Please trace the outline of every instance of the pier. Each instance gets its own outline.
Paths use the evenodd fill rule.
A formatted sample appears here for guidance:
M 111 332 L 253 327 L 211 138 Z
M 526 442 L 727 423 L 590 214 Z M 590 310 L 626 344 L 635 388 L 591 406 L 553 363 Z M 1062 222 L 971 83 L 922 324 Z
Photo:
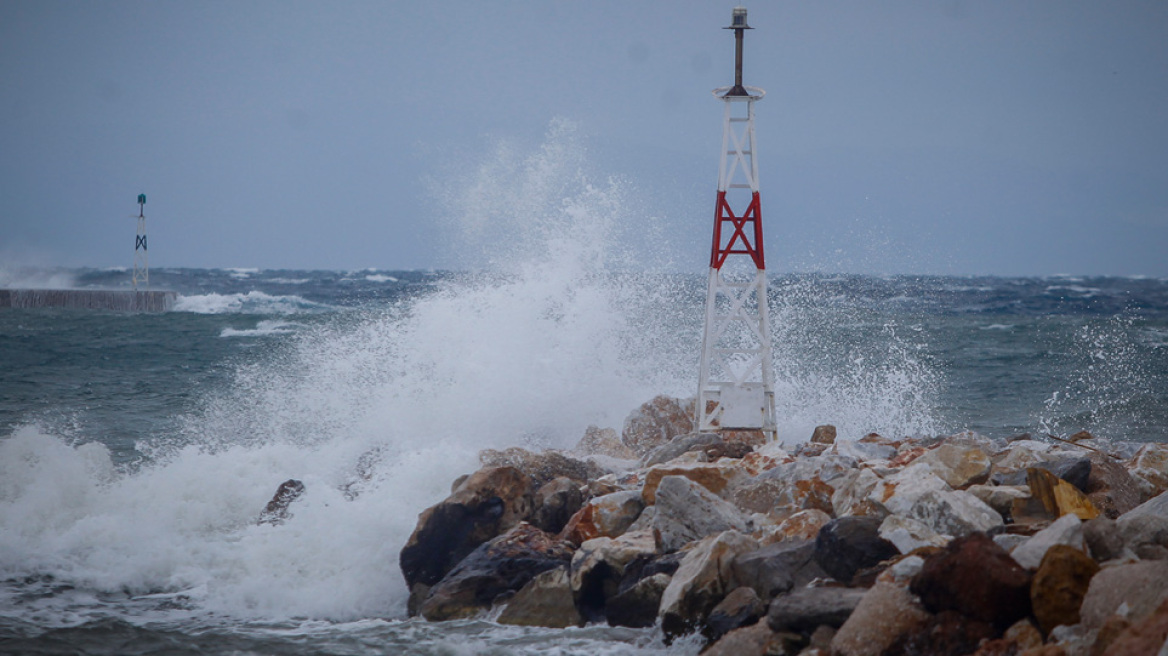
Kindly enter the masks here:
M 173 308 L 178 292 L 170 291 L 105 290 L 71 289 L 0 289 L 0 309 L 11 308 L 29 309 L 34 308 L 63 308 L 139 312 L 166 312 Z

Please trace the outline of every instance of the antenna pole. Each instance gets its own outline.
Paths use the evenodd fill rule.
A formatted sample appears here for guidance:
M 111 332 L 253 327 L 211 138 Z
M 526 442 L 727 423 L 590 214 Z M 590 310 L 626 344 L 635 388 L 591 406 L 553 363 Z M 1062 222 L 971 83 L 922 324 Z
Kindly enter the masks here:
M 135 246 L 135 260 L 132 278 L 132 285 L 134 290 L 138 290 L 138 283 L 141 281 L 145 287 L 149 289 L 149 272 L 147 242 L 144 211 L 146 200 L 146 194 L 138 194 L 138 203 L 141 211 L 138 216 L 137 231 Z

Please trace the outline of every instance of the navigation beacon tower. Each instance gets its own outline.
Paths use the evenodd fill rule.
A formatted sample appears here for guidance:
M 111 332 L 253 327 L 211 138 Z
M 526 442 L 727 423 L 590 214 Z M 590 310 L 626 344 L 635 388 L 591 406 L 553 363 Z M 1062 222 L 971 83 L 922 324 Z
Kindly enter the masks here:
M 133 290 L 137 290 L 139 281 L 149 288 L 149 271 L 144 211 L 146 200 L 145 194 L 138 194 L 138 202 L 140 209 L 137 225 L 137 235 L 135 245 L 135 258 L 132 279 Z
M 734 29 L 736 49 L 734 86 L 715 89 L 712 94 L 724 103 L 723 133 L 708 284 L 696 419 L 699 431 L 761 431 L 768 440 L 775 439 L 774 381 L 757 162 L 755 154 L 754 103 L 765 96 L 763 89 L 742 85 L 743 39 L 748 26 L 746 8 L 737 6 L 732 13 L 732 24 L 725 29 Z

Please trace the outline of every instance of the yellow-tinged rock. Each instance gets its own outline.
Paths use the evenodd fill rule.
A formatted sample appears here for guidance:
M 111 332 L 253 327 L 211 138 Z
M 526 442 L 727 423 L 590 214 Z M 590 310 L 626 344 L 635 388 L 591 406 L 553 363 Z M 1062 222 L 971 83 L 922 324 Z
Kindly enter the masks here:
M 1041 468 L 1027 468 L 1027 480 L 1032 496 L 1040 501 L 1048 512 L 1057 517 L 1074 512 L 1081 520 L 1088 520 L 1099 516 L 1100 512 L 1087 497 L 1070 483 Z

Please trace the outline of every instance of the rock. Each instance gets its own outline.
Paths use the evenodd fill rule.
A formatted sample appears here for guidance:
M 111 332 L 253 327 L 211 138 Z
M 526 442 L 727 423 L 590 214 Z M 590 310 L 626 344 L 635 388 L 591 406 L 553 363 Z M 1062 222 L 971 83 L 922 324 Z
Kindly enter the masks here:
M 1115 520 L 1101 516 L 1083 523 L 1083 536 L 1090 556 L 1096 561 L 1101 563 L 1121 557 L 1124 547 L 1124 541 L 1120 534 Z
M 914 460 L 906 469 L 927 468 L 934 474 L 946 482 L 951 488 L 960 489 L 976 484 L 985 482 L 988 478 L 991 466 L 990 456 L 980 448 L 963 446 L 951 443 L 943 443 Z
M 569 585 L 568 568 L 558 567 L 538 574 L 511 598 L 496 621 L 501 624 L 561 628 L 584 625 L 584 619 L 575 606 L 572 591 Z
M 1067 545 L 1086 553 L 1086 544 L 1084 538 L 1082 523 L 1075 514 L 1069 514 L 1062 517 L 1015 548 L 1011 553 L 1014 560 L 1027 569 L 1034 569 L 1038 568 L 1047 550 L 1057 544 Z
M 584 542 L 572 557 L 570 569 L 570 588 L 575 596 L 576 604 L 590 621 L 605 617 L 606 600 L 617 594 L 628 564 L 638 557 L 655 555 L 655 541 L 650 531 L 635 533 L 627 533 L 615 539 L 606 537 L 595 538 Z
M 1044 469 L 1033 467 L 1027 469 L 1027 480 L 1032 496 L 1041 501 L 1046 510 L 1057 518 L 1069 513 L 1073 513 L 1083 520 L 1091 519 L 1099 515 L 1098 511 L 1087 497 L 1074 486 Z
M 991 624 L 966 617 L 952 611 L 943 611 L 932 617 L 926 622 L 897 640 L 885 653 L 901 656 L 964 656 L 974 653 L 983 642 L 991 640 L 996 632 Z
M 1007 629 L 1003 635 L 1003 638 L 1017 645 L 1020 650 L 1037 648 L 1043 645 L 1043 638 L 1041 633 L 1035 625 L 1028 619 L 1022 619 Z
M 694 430 L 695 404 L 693 399 L 683 400 L 663 395 L 659 395 L 641 406 L 626 418 L 621 438 L 622 442 L 638 455 L 643 455 L 650 450 L 667 442 L 676 436 L 690 433 Z
M 898 453 L 896 447 L 890 445 L 871 442 L 842 440 L 835 443 L 834 450 L 837 454 L 853 458 L 862 463 L 882 463 L 892 460 Z
M 697 432 L 678 436 L 648 452 L 642 460 L 642 465 L 647 467 L 668 462 L 688 452 L 695 451 L 701 451 L 708 447 L 726 444 L 717 433 L 705 433 Z
M 900 553 L 892 543 L 879 536 L 881 520 L 873 517 L 845 517 L 834 520 L 826 525 L 819 533 L 815 542 L 815 559 L 822 569 L 839 582 L 849 583 L 860 569 L 872 567 Z
M 926 558 L 920 573 L 912 581 L 910 590 L 919 596 L 925 608 L 934 613 L 951 610 L 973 619 L 994 624 L 1003 628 L 1030 614 L 1030 589 L 1031 575 L 984 533 L 974 533 L 955 539 L 941 551 Z
M 881 504 L 889 513 L 906 515 L 924 495 L 932 492 L 951 491 L 951 487 L 928 470 L 910 470 L 906 468 L 896 474 L 878 481 L 869 496 L 873 502 Z
M 767 612 L 767 606 L 759 597 L 752 587 L 743 586 L 734 589 L 713 608 L 703 627 L 702 632 L 710 641 L 716 641 L 729 632 L 738 628 L 756 623 Z
M 558 477 L 539 488 L 535 494 L 535 508 L 529 522 L 548 533 L 558 533 L 563 530 L 570 518 L 579 511 L 584 502 L 584 496 L 578 483 L 567 477 Z
M 280 525 L 290 518 L 288 507 L 305 493 L 305 486 L 300 480 L 290 479 L 280 485 L 272 498 L 261 513 L 258 519 L 257 524 Z
M 871 468 L 863 468 L 850 472 L 834 481 L 834 491 L 831 498 L 832 512 L 836 517 L 841 517 L 854 515 L 861 516 L 873 516 L 882 517 L 887 515 L 888 511 L 883 504 L 875 502 L 871 498 L 872 492 L 881 479 Z
M 1129 461 L 1127 466 L 1129 471 L 1137 481 L 1144 492 L 1144 496 L 1149 498 L 1164 493 L 1168 488 L 1168 445 L 1157 443 L 1148 443 L 1141 447 Z
M 731 567 L 732 579 L 736 586 L 750 586 L 762 600 L 767 601 L 791 590 L 804 587 L 813 580 L 828 576 L 815 560 L 815 544 L 813 540 L 791 540 L 764 546 L 757 550 L 739 555 L 733 561 Z
M 575 452 L 584 455 L 597 455 L 626 460 L 633 460 L 637 458 L 636 453 L 622 442 L 614 429 L 609 428 L 601 429 L 595 426 L 590 426 L 586 429 L 585 434 L 575 448 Z
M 712 645 L 706 650 L 702 652 L 702 656 L 768 656 L 774 654 L 791 654 L 796 653 L 788 648 L 790 640 L 788 636 L 777 634 L 770 630 L 765 621 L 731 631 Z
M 1047 470 L 1057 477 L 1070 483 L 1085 494 L 1088 490 L 1092 465 L 1091 459 L 1087 457 L 1065 456 L 1058 458 L 1038 461 L 1029 466 Z M 1027 484 L 1027 474 L 1025 468 L 1010 470 L 995 469 L 989 480 L 995 485 L 1019 486 Z
M 1150 614 L 1168 597 L 1168 561 L 1149 561 L 1105 567 L 1093 577 L 1080 609 L 1082 624 L 1086 629 L 1099 629 L 1108 617 L 1119 612 L 1120 607 L 1126 607 L 1124 615 L 1132 622 L 1138 622 Z
M 887 582 L 877 582 L 863 597 L 831 641 L 832 652 L 841 656 L 880 656 L 899 639 L 928 622 L 930 616 L 905 586 Z
M 1108 647 L 1103 656 L 1157 656 L 1164 653 L 1168 638 L 1168 601 L 1165 601 L 1154 611 L 1148 616 L 1121 633 Z
M 1021 472 L 1023 480 L 1021 485 L 973 485 L 965 490 L 987 505 L 1004 518 L 1012 516 L 1012 511 L 1015 500 L 1024 500 L 1030 497 L 1029 488 L 1025 485 L 1024 472 Z
M 408 585 L 412 589 L 417 582 L 431 586 L 437 583 L 457 564 L 480 545 L 515 526 L 530 515 L 534 505 L 531 478 L 514 467 L 483 468 L 466 479 L 450 497 L 420 514 L 417 526 L 400 553 L 399 563 Z
M 820 425 L 815 428 L 809 442 L 817 444 L 825 444 L 829 445 L 834 443 L 837 435 L 836 427 L 833 425 Z
M 809 634 L 823 624 L 837 629 L 845 623 L 865 595 L 866 590 L 837 587 L 819 587 L 815 588 L 803 588 L 773 599 L 767 614 L 767 623 L 771 630 L 777 632 L 792 632 Z
M 1088 483 L 1088 497 L 1101 512 L 1108 517 L 1114 519 L 1138 506 L 1142 499 L 1139 485 L 1125 467 L 1108 456 L 1093 452 L 1089 457 L 1093 461 Z
M 959 537 L 975 532 L 987 532 L 996 530 L 1004 524 L 1003 518 L 991 508 L 969 493 L 961 490 L 947 491 L 935 490 L 923 493 L 903 515 L 908 518 L 918 520 L 939 534 Z
M 1080 607 L 1092 578 L 1099 570 L 1099 565 L 1081 550 L 1065 544 L 1055 544 L 1047 551 L 1032 581 L 1030 591 L 1033 613 L 1044 633 L 1048 633 L 1058 625 L 1073 625 L 1080 623 Z
M 755 479 L 764 479 L 771 478 L 783 481 L 788 483 L 815 478 L 829 485 L 834 485 L 835 480 L 858 468 L 858 463 L 854 458 L 833 454 L 826 454 L 818 456 L 801 458 L 792 462 L 779 465 L 758 475 Z
M 909 518 L 897 515 L 888 515 L 882 522 L 879 527 L 878 533 L 880 537 L 892 543 L 903 554 L 907 554 L 921 547 L 943 547 L 948 543 L 948 539 L 944 538 L 923 523 Z
M 736 555 L 757 549 L 758 545 L 753 539 L 736 531 L 731 530 L 704 539 L 695 545 L 683 558 L 679 567 L 663 594 L 659 612 L 662 629 L 667 636 L 675 636 L 695 630 L 704 623 L 709 613 L 730 589 L 730 567 Z
M 765 513 L 776 519 L 781 519 L 802 510 L 815 509 L 828 513 L 832 512 L 832 502 L 833 488 L 816 477 L 806 480 L 786 481 L 756 477 L 740 484 L 736 487 L 730 497 L 734 505 L 746 512 Z
M 589 500 L 569 519 L 562 532 L 564 539 L 576 544 L 581 544 L 585 541 L 600 537 L 617 537 L 624 533 L 638 518 L 644 507 L 640 491 L 629 490 L 603 495 Z
M 720 495 L 735 481 L 745 480 L 746 474 L 733 465 L 709 463 L 687 463 L 685 464 L 670 464 L 653 466 L 646 473 L 642 491 L 643 499 L 646 505 L 655 505 L 657 489 L 664 477 L 673 476 L 683 476 L 701 485 L 711 492 Z
M 490 608 L 501 595 L 520 590 L 537 575 L 548 570 L 567 566 L 572 557 L 572 550 L 568 545 L 526 523 L 521 523 L 506 533 L 493 539 L 477 548 L 431 589 L 429 595 L 421 606 L 421 613 L 427 620 L 436 621 L 471 617 Z
M 675 551 L 690 542 L 731 529 L 746 533 L 751 531 L 751 523 L 732 504 L 716 496 L 701 485 L 683 476 L 665 476 L 658 487 L 656 498 L 656 512 L 653 523 L 658 549 L 663 552 Z
M 814 509 L 808 509 L 795 513 L 779 524 L 771 535 L 779 540 L 769 540 L 767 542 L 793 540 L 814 540 L 818 535 L 821 529 L 832 520 L 831 516 L 822 510 Z
M 515 467 L 531 478 L 533 487 L 538 488 L 557 477 L 565 477 L 584 483 L 599 477 L 606 473 L 594 463 L 573 458 L 558 451 L 551 450 L 535 453 L 519 447 L 513 447 L 500 451 L 488 449 L 480 452 L 479 457 L 484 467 Z
M 607 600 L 605 610 L 606 622 L 612 626 L 623 626 L 637 628 L 651 627 L 656 623 L 660 603 L 664 592 L 672 578 L 670 574 L 658 573 L 638 580 L 630 587 L 618 593 Z
M 737 459 L 741 459 L 754 452 L 755 447 L 750 444 L 742 442 L 723 442 L 710 445 L 702 448 L 702 451 L 705 455 L 708 462 L 716 462 L 722 458 Z
M 1160 494 L 1120 517 L 1116 522 L 1116 526 L 1126 548 L 1130 550 L 1142 559 L 1149 560 L 1159 560 L 1168 559 L 1168 494 Z

